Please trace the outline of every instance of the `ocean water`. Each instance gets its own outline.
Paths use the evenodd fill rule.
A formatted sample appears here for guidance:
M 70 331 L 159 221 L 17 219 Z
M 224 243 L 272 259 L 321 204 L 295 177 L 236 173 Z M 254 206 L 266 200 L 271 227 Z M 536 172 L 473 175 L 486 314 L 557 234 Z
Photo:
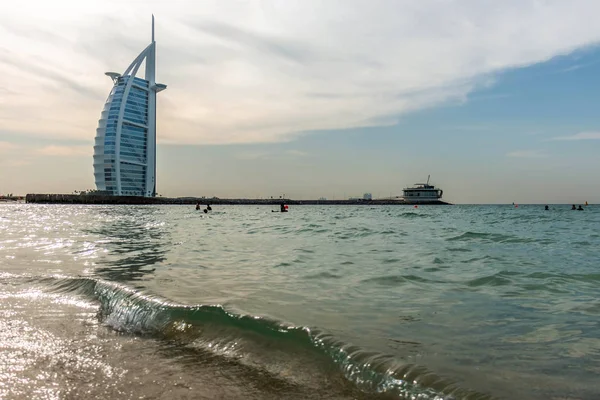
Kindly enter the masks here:
M 287 214 L 273 213 L 270 206 L 215 206 L 209 215 L 195 211 L 193 206 L 104 206 L 0 204 L 0 398 L 323 399 L 600 399 L 600 207 L 590 206 L 580 213 L 563 204 L 545 212 L 542 206 L 376 206 L 293 206 Z

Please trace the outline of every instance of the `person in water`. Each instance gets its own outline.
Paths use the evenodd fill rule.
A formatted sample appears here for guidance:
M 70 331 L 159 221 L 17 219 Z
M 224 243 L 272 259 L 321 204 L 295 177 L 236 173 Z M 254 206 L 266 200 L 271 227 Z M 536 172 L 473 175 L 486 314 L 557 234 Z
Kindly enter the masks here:
M 196 205 L 196 210 L 200 210 L 200 202 L 198 201 Z
M 204 211 L 203 209 L 204 213 L 208 213 L 208 209 L 204 209 Z
M 582 211 L 584 210 L 580 204 L 579 207 L 576 209 Z
M 209 211 L 213 210 L 212 209 L 210 205 L 208 203 L 206 209 Z
M 549 206 L 547 205 L 545 205 L 545 210 L 549 210 Z
M 285 204 L 282 203 L 280 206 L 280 212 L 287 212 L 287 208 L 286 210 Z
M 571 210 L 576 210 L 577 209 L 575 205 L 573 203 Z

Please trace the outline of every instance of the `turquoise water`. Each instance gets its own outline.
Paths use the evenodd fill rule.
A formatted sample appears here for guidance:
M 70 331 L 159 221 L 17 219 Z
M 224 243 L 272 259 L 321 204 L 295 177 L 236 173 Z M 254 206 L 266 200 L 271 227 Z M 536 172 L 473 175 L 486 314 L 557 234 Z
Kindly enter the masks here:
M 600 210 L 592 205 L 583 212 L 571 211 L 569 206 L 519 206 L 420 206 L 295 206 L 285 215 L 263 206 L 215 206 L 207 216 L 190 206 L 84 206 L 0 204 L 0 392 L 2 398 L 38 397 L 135 398 L 255 398 L 598 399 L 600 395 L 600 256 Z

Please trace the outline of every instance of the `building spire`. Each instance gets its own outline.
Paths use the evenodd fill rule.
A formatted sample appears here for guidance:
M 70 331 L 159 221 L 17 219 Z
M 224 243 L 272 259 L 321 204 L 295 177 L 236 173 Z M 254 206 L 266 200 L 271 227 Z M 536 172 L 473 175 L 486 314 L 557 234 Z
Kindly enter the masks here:
M 152 13 L 152 42 L 154 42 L 155 41 L 154 36 L 154 16 Z

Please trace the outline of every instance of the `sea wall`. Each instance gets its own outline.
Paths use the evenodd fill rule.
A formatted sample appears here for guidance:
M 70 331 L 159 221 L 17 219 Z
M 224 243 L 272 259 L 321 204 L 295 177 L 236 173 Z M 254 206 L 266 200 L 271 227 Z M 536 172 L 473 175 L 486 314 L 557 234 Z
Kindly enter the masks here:
M 415 204 L 397 200 L 307 200 L 277 199 L 230 199 L 208 198 L 184 197 L 177 198 L 155 197 L 92 195 L 56 194 L 27 194 L 25 199 L 27 203 L 56 204 L 114 204 L 132 205 L 155 204 L 195 204 L 199 201 L 201 204 L 222 205 L 278 205 L 283 202 L 290 205 L 410 205 Z M 444 202 L 417 203 L 420 205 L 425 205 L 429 204 L 442 205 L 449 204 Z

